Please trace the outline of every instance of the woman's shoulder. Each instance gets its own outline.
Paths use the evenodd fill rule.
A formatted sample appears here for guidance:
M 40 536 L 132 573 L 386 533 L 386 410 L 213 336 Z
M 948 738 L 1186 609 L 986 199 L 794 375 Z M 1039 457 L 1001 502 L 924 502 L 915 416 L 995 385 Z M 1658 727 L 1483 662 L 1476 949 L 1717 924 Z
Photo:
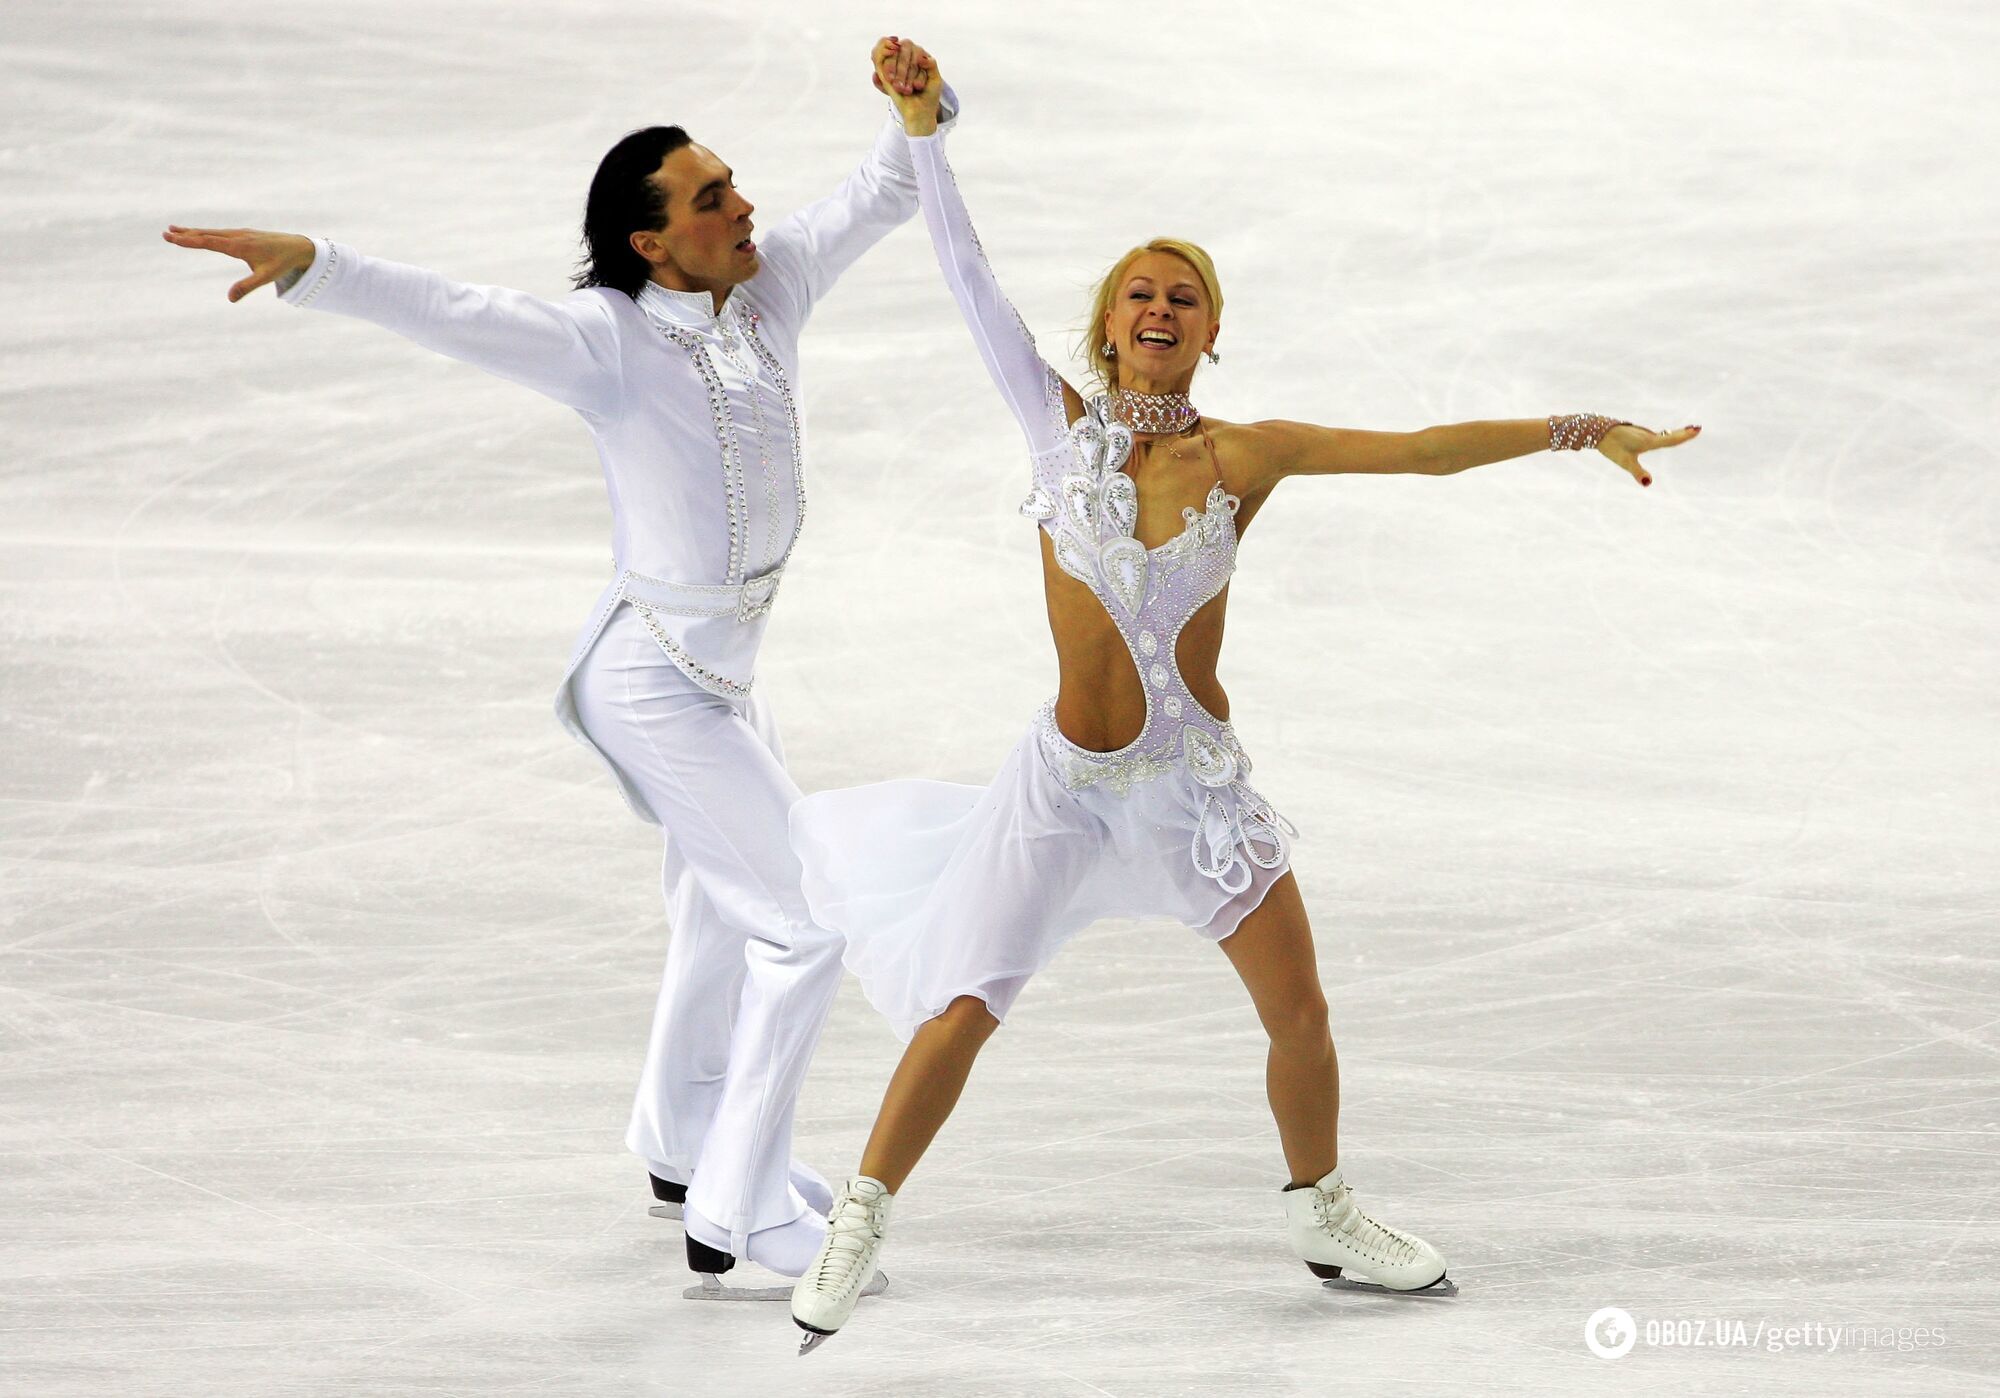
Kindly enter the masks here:
M 1269 421 L 1234 422 L 1204 415 L 1202 421 L 1211 436 L 1223 484 L 1231 493 L 1247 499 L 1269 493 L 1268 468 L 1276 444 L 1272 429 L 1277 425 Z

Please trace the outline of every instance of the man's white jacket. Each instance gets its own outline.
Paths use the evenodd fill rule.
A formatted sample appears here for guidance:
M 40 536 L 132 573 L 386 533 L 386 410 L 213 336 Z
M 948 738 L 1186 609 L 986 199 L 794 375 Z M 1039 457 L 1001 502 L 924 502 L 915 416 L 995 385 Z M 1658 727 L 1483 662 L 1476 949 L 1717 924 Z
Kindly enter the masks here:
M 796 386 L 799 336 L 817 301 L 853 261 L 918 210 L 917 182 L 902 127 L 892 116 L 859 166 L 834 193 L 798 211 L 759 239 L 761 269 L 730 293 L 719 313 L 710 294 L 676 292 L 649 282 L 636 298 L 608 288 L 588 288 L 554 301 L 506 288 L 460 284 L 425 269 L 360 254 L 344 244 L 321 239 L 311 268 L 280 292 L 289 304 L 365 319 L 425 346 L 536 390 L 577 411 L 592 431 L 611 502 L 614 573 L 576 644 L 557 694 L 556 711 L 567 730 L 589 747 L 570 694 L 571 678 L 617 605 L 634 605 L 671 660 L 698 685 L 727 698 L 747 697 L 773 596 L 805 516 L 804 425 Z M 958 114 L 955 94 L 945 89 L 943 129 Z M 642 816 L 652 817 L 629 786 L 624 794 Z

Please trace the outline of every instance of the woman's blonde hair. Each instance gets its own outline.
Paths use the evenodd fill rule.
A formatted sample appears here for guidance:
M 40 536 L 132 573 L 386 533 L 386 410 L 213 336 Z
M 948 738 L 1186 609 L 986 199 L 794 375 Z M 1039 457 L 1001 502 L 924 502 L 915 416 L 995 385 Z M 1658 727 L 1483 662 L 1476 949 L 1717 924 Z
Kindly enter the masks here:
M 1118 288 L 1136 259 L 1150 252 L 1163 252 L 1180 257 L 1194 268 L 1211 303 L 1211 318 L 1220 320 L 1223 298 L 1212 259 L 1202 247 L 1185 240 L 1161 237 L 1153 239 L 1126 252 L 1108 271 L 1097 286 L 1085 332 L 1088 364 L 1102 388 L 1109 390 L 1117 384 L 1116 360 L 1104 353 L 1105 337 L 1104 322 Z

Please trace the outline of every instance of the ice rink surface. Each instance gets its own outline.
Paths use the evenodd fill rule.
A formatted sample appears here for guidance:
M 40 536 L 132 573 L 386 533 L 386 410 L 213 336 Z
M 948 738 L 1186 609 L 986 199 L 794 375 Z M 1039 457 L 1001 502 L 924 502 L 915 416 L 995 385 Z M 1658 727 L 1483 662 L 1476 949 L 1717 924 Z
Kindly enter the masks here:
M 0 17 L 0 416 L 0 733 L 0 1390 L 12 1394 L 695 1394 L 1152 1395 L 1988 1392 L 2000 1367 L 2000 1007 L 1995 515 L 1998 21 L 1990 4 L 1520 3 L 911 6 L 9 3 Z M 351 322 L 223 296 L 234 265 L 159 242 L 166 221 L 318 232 L 459 277 L 560 294 L 591 168 L 626 128 L 677 119 L 731 163 L 766 223 L 834 185 L 883 119 L 865 50 L 885 30 L 926 41 L 966 101 L 953 161 L 996 268 L 1048 351 L 1072 350 L 1091 279 L 1128 244 L 1168 231 L 1211 247 L 1228 293 L 1219 365 L 1195 381 L 1210 413 L 1386 428 L 1582 409 L 1707 430 L 1641 489 L 1599 457 L 1539 456 L 1446 478 L 1339 478 L 1287 484 L 1247 536 L 1222 670 L 1262 788 L 1292 819 L 1344 1069 L 1343 1161 L 1370 1208 L 1440 1245 L 1464 1294 L 1434 1304 L 1322 1293 L 1284 1247 L 1259 1027 L 1223 958 L 1175 926 L 1100 925 L 1032 985 L 898 1209 L 889 1295 L 804 1361 L 783 1308 L 685 1304 L 679 1242 L 620 1142 L 666 942 L 656 842 L 549 714 L 550 691 L 608 566 L 606 502 L 585 429 L 565 410 Z M 1018 438 L 982 372 L 916 224 L 858 264 L 805 338 L 811 513 L 761 664 L 807 790 L 905 774 L 985 781 L 1053 682 Z M 852 1169 L 897 1046 L 849 982 L 802 1099 L 799 1153 L 832 1175 Z M 1639 1343 L 1617 1361 L 1585 1349 L 1587 1316 L 1629 1310 Z

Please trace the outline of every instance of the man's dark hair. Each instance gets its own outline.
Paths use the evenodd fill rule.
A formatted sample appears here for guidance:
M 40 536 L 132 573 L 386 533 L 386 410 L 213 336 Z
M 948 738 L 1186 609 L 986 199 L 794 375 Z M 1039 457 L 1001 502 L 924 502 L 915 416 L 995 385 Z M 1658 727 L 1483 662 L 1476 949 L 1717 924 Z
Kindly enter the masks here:
M 603 157 L 590 185 L 582 233 L 584 252 L 572 281 L 577 288 L 604 286 L 635 296 L 650 278 L 652 267 L 630 246 L 630 234 L 664 227 L 667 216 L 667 192 L 651 178 L 668 155 L 692 142 L 680 126 L 657 126 L 629 132 Z

